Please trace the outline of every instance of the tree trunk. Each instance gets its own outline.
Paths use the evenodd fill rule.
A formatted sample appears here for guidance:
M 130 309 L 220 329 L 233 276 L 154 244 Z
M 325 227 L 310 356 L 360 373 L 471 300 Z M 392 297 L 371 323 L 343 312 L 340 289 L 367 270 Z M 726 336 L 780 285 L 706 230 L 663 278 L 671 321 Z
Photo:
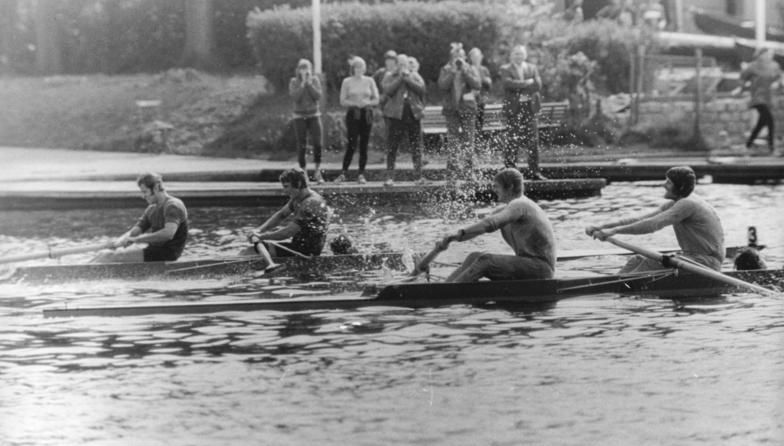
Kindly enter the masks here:
M 213 4 L 212 0 L 185 0 L 185 9 L 186 28 L 185 33 L 185 46 L 180 64 L 184 66 L 189 66 L 197 68 L 206 69 L 215 68 L 216 64 L 216 59 L 214 55 L 213 8 Z
M 35 22 L 36 46 L 36 69 L 39 74 L 56 74 L 61 73 L 63 68 L 62 61 L 61 49 L 59 45 L 59 28 L 56 16 L 57 0 L 36 0 L 34 14 Z

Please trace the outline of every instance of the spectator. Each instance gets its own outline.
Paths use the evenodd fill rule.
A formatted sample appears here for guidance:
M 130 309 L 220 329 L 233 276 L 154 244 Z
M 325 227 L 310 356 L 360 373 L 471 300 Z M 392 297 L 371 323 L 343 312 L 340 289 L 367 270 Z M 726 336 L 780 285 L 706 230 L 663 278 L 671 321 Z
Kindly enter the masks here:
M 510 57 L 510 63 L 502 66 L 500 72 L 504 92 L 503 111 L 507 122 L 508 134 L 507 142 L 504 152 L 504 162 L 506 167 L 515 167 L 518 160 L 518 147 L 525 146 L 528 157 L 528 166 L 531 173 L 536 179 L 545 179 L 539 169 L 538 134 L 536 115 L 540 108 L 540 91 L 543 85 L 536 66 L 527 62 L 527 51 L 524 45 L 517 45 L 512 50 Z
M 382 95 L 380 99 L 380 105 L 382 108 L 387 98 L 383 96 L 382 82 L 386 73 L 389 71 L 394 70 L 397 64 L 397 55 L 396 51 L 392 50 L 388 50 L 384 55 L 384 67 L 379 68 L 372 76 L 372 77 L 376 84 L 378 90 Z
M 425 182 L 422 176 L 422 136 L 421 121 L 424 110 L 425 84 L 421 76 L 410 69 L 410 63 L 406 55 L 400 53 L 398 57 L 396 67 L 392 70 L 387 71 L 382 83 L 384 94 L 389 98 L 383 108 L 384 115 L 389 123 L 388 134 L 387 165 L 387 174 L 385 186 L 392 186 L 394 182 L 394 171 L 397 153 L 402 143 L 407 142 L 411 152 L 415 171 L 418 177 L 417 183 Z
M 295 77 L 290 80 L 289 87 L 289 94 L 294 100 L 294 126 L 298 151 L 298 161 L 301 168 L 306 171 L 306 138 L 309 133 L 313 147 L 313 154 L 315 166 L 314 180 L 318 183 L 323 183 L 323 178 L 320 169 L 322 145 L 322 126 L 319 108 L 319 103 L 322 93 L 322 87 L 318 76 L 312 74 L 312 63 L 306 59 L 300 59 L 297 65 Z
M 348 138 L 346 150 L 342 166 L 342 172 L 335 182 L 344 182 L 355 151 L 359 145 L 359 167 L 357 180 L 361 185 L 366 182 L 364 175 L 367 162 L 367 152 L 369 139 L 373 122 L 373 107 L 379 104 L 379 94 L 376 84 L 372 78 L 365 75 L 366 71 L 366 62 L 360 57 L 355 57 L 350 60 L 351 75 L 343 80 L 340 92 L 340 105 L 348 108 L 345 119 Z
M 452 180 L 456 177 L 465 176 L 472 173 L 473 165 L 472 156 L 475 142 L 477 105 L 474 91 L 479 90 L 481 86 L 480 76 L 477 70 L 466 61 L 466 56 L 461 43 L 453 43 L 450 55 L 450 62 L 441 68 L 438 80 L 438 86 L 444 93 L 442 114 L 446 117 L 447 131 L 447 172 Z
M 480 78 L 481 88 L 475 92 L 477 107 L 476 129 L 479 135 L 481 135 L 484 122 L 484 114 L 485 106 L 492 84 L 491 76 L 488 68 L 482 64 L 483 58 L 483 53 L 479 48 L 473 47 L 468 54 L 470 60 L 470 64 L 478 71 Z
M 771 154 L 777 154 L 774 147 L 774 119 L 771 112 L 772 96 L 772 88 L 778 81 L 780 89 L 783 85 L 782 71 L 778 64 L 773 59 L 773 52 L 768 48 L 760 48 L 755 53 L 754 60 L 741 72 L 741 80 L 744 85 L 749 84 L 751 96 L 750 107 L 758 110 L 758 120 L 746 143 L 747 150 L 752 147 L 756 138 L 763 127 L 768 127 L 768 148 Z
M 409 68 L 412 73 L 416 73 L 419 74 L 420 64 L 416 58 L 412 56 L 408 57 Z
M 573 23 L 581 23 L 584 19 L 583 9 L 582 8 L 583 0 L 572 0 L 571 6 L 567 7 L 563 14 L 563 19 L 568 22 Z

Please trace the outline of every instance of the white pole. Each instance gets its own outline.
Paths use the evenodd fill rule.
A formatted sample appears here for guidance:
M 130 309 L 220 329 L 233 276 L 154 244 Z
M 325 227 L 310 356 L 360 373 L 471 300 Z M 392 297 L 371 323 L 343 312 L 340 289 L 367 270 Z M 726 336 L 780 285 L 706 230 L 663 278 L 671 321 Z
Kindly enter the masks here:
M 322 70 L 321 43 L 321 31 L 320 26 L 321 20 L 320 15 L 320 0 L 312 0 L 313 40 L 313 56 L 314 70 L 316 74 L 320 74 Z
M 761 47 L 764 45 L 766 38 L 766 0 L 756 0 L 755 11 L 756 33 L 755 35 L 756 39 L 757 47 Z

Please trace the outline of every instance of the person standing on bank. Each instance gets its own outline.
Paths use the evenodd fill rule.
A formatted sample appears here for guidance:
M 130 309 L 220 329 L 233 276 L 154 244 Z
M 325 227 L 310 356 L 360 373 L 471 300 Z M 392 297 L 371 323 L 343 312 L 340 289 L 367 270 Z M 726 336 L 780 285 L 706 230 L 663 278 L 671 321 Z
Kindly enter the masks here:
M 174 261 L 181 257 L 188 235 L 188 216 L 186 208 L 182 201 L 170 195 L 166 192 L 160 175 L 155 173 L 144 173 L 137 178 L 137 184 L 148 206 L 133 227 L 113 242 L 115 248 L 126 247 L 126 249 L 99 254 L 92 262 L 99 263 Z M 147 246 L 129 246 L 135 244 Z
M 515 167 L 518 160 L 518 147 L 522 146 L 526 148 L 529 170 L 535 179 L 547 179 L 540 173 L 539 160 L 539 138 L 536 119 L 536 114 L 540 108 L 541 101 L 539 93 L 542 87 L 542 83 L 537 67 L 527 62 L 527 51 L 524 45 L 517 45 L 512 50 L 510 57 L 510 63 L 502 66 L 500 70 L 500 74 L 504 92 L 503 107 L 503 112 L 507 121 L 508 136 L 504 154 L 504 162 L 506 167 Z
M 477 131 L 480 136 L 484 125 L 484 115 L 485 105 L 492 86 L 492 80 L 490 72 L 486 66 L 482 65 L 483 59 L 483 53 L 478 47 L 473 47 L 468 54 L 471 65 L 477 69 L 480 76 L 481 88 L 475 92 L 477 105 L 477 112 L 476 127 Z
M 717 213 L 712 206 L 700 197 L 692 193 L 696 184 L 696 175 L 689 166 L 677 166 L 669 169 L 665 174 L 664 197 L 667 201 L 655 210 L 643 215 L 612 221 L 602 224 L 588 226 L 585 231 L 587 235 L 603 240 L 616 234 L 649 234 L 669 226 L 673 227 L 678 243 L 684 257 L 714 270 L 720 270 L 725 256 L 723 227 Z M 663 269 L 661 262 L 635 255 L 619 272 L 629 273 Z
M 475 91 L 481 89 L 481 80 L 478 70 L 466 61 L 466 56 L 461 43 L 453 43 L 450 55 L 450 62 L 441 68 L 438 80 L 438 86 L 444 93 L 442 112 L 446 119 L 447 131 L 447 174 L 453 179 L 457 177 L 470 177 L 473 166 L 473 158 L 476 130 L 476 121 L 477 107 Z
M 367 154 L 369 139 L 373 122 L 373 109 L 379 102 L 379 92 L 373 79 L 366 75 L 366 62 L 359 56 L 352 58 L 350 64 L 352 75 L 343 80 L 340 92 L 340 105 L 348 108 L 345 119 L 347 132 L 347 145 L 342 167 L 342 173 L 334 182 L 345 181 L 355 150 L 359 145 L 359 167 L 357 181 L 361 184 L 367 183 L 364 175 L 367 162 Z
M 298 152 L 298 162 L 300 167 L 306 171 L 306 138 L 309 133 L 313 149 L 313 155 L 315 166 L 314 180 L 318 183 L 323 183 L 323 178 L 320 170 L 322 146 L 322 125 L 319 104 L 322 94 L 322 87 L 318 76 L 313 74 L 311 61 L 301 58 L 297 65 L 295 77 L 290 80 L 289 87 L 289 94 L 294 100 L 294 127 Z
M 750 107 L 756 109 L 758 113 L 758 120 L 746 143 L 746 148 L 751 149 L 757 136 L 764 126 L 768 128 L 768 148 L 771 154 L 776 154 L 774 146 L 775 137 L 774 128 L 774 118 L 771 111 L 772 99 L 772 87 L 778 81 L 780 88 L 784 88 L 784 79 L 782 79 L 782 71 L 777 62 L 774 61 L 772 51 L 766 48 L 761 48 L 756 51 L 754 59 L 741 73 L 741 80 L 744 85 L 750 83 L 751 102 Z
M 389 124 L 387 143 L 387 169 L 385 186 L 392 186 L 394 182 L 394 172 L 397 154 L 402 143 L 407 142 L 412 155 L 413 164 L 419 183 L 423 183 L 422 170 L 422 135 L 421 122 L 424 112 L 425 82 L 417 72 L 411 71 L 408 57 L 404 54 L 399 54 L 395 68 L 387 72 L 382 82 L 384 94 L 388 99 L 384 105 L 383 110 L 384 116 Z

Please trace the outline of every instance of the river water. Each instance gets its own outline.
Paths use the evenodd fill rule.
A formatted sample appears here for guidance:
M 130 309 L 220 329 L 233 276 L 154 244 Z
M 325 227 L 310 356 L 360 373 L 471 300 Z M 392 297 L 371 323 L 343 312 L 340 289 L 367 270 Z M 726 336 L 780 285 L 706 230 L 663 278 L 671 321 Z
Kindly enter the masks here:
M 564 300 L 551 308 L 534 311 L 483 309 L 461 306 L 418 310 L 376 307 L 336 311 L 218 313 L 206 315 L 44 319 L 40 309 L 65 305 L 236 299 L 326 292 L 324 283 L 296 284 L 256 276 L 147 282 L 102 281 L 51 285 L 0 283 L 0 444 L 23 445 L 238 445 L 242 444 L 287 445 L 481 445 L 555 444 L 559 445 L 784 444 L 784 300 L 744 293 L 723 298 L 683 303 L 660 299 L 599 295 Z M 351 207 L 337 210 L 330 234 L 348 233 L 362 251 L 410 248 L 416 251 L 429 249 L 438 236 L 472 220 L 473 211 L 441 202 L 423 206 Z M 41 249 L 47 245 L 88 244 L 108 240 L 128 227 L 140 210 L 3 213 L 0 217 L 0 254 Z M 715 205 L 723 221 L 728 245 L 744 244 L 747 226 L 756 225 L 771 267 L 784 264 L 783 216 L 784 186 L 704 185 L 697 190 Z M 582 227 L 607 215 L 640 211 L 660 203 L 663 190 L 652 183 L 608 185 L 602 198 L 540 202 L 553 220 L 561 249 L 601 249 L 609 246 L 582 235 Z M 268 209 L 191 209 L 192 235 L 187 257 L 234 253 L 244 245 L 242 234 L 272 211 Z M 477 250 L 505 251 L 498 233 L 455 245 L 440 257 L 434 274 L 444 276 L 469 252 Z M 620 255 L 561 263 L 559 272 L 611 270 L 625 262 Z M 624 238 L 652 248 L 676 245 L 669 228 L 654 235 Z M 68 259 L 74 263 L 90 258 L 85 254 Z

